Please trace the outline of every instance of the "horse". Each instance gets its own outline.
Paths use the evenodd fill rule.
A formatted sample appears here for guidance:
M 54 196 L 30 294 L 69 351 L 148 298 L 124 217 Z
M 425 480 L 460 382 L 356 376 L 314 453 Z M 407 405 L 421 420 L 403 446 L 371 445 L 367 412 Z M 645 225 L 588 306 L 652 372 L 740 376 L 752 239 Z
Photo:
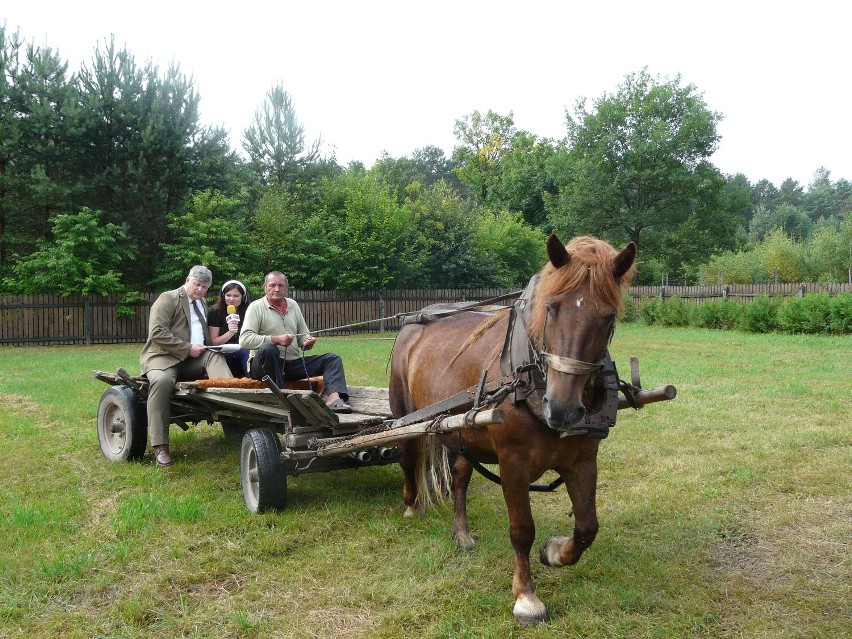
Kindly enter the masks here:
M 596 512 L 597 450 L 601 438 L 580 427 L 588 411 L 584 403 L 589 384 L 606 359 L 617 316 L 623 309 L 624 291 L 635 271 L 636 243 L 630 242 L 619 252 L 608 243 L 592 237 L 579 237 L 564 245 L 552 234 L 546 242 L 548 261 L 531 281 L 520 300 L 506 310 L 447 314 L 432 321 L 405 323 L 396 338 L 391 357 L 389 400 L 394 417 L 401 417 L 483 382 L 500 378 L 510 340 L 528 347 L 539 384 L 532 383 L 527 396 L 508 397 L 498 406 L 506 414 L 503 423 L 399 442 L 400 464 L 404 474 L 403 495 L 406 516 L 420 515 L 429 504 L 450 493 L 454 499 L 453 540 L 465 551 L 474 547 L 466 511 L 467 490 L 475 463 L 497 464 L 509 522 L 509 536 L 515 555 L 512 590 L 515 600 L 513 613 L 519 624 L 530 627 L 550 618 L 546 606 L 537 598 L 529 561 L 535 533 L 529 493 L 533 483 L 549 470 L 556 471 L 567 489 L 575 519 L 572 537 L 554 536 L 542 544 L 539 555 L 542 564 L 553 567 L 575 564 L 597 536 L 599 525 Z M 438 442 L 447 463 L 444 485 L 437 478 L 434 442 Z M 437 305 L 426 310 L 446 309 L 448 305 Z

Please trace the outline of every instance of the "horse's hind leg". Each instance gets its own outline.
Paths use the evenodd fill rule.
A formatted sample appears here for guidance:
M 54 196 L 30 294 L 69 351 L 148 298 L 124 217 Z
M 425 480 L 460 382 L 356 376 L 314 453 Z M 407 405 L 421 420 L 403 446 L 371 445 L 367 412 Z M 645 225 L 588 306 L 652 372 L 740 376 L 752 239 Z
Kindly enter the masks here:
M 575 523 L 572 537 L 560 536 L 552 538 L 543 543 L 540 549 L 540 560 L 545 565 L 556 567 L 575 564 L 580 558 L 582 554 L 593 542 L 597 534 L 599 526 L 596 511 L 596 493 L 597 465 L 595 448 L 595 454 L 576 463 L 572 472 L 562 473 L 573 507 Z
M 400 458 L 399 462 L 403 472 L 403 500 L 406 507 L 404 514 L 405 517 L 412 517 L 423 513 L 423 506 L 417 499 L 418 494 L 417 475 L 417 467 L 419 455 L 419 447 L 422 443 L 417 439 L 399 441 L 397 445 Z
M 452 476 L 452 490 L 454 502 L 454 518 L 452 532 L 454 541 L 464 550 L 472 550 L 475 544 L 470 532 L 466 508 L 467 502 L 467 493 L 473 470 L 469 461 L 459 454 L 453 465 Z

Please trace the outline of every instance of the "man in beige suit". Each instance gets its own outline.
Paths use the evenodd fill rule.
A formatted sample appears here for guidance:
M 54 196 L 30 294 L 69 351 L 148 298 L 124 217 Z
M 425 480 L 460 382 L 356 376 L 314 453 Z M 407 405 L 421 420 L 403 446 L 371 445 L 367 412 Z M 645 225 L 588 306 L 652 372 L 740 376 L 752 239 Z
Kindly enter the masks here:
M 206 371 L 208 379 L 233 377 L 223 355 L 209 351 L 205 347 L 210 341 L 206 319 L 207 313 L 204 297 L 212 282 L 212 273 L 205 266 L 192 266 L 183 286 L 161 294 L 152 306 L 149 319 L 149 331 L 146 343 L 140 355 L 142 373 L 150 381 L 147 405 L 149 435 L 158 467 L 170 466 L 174 461 L 169 451 L 169 425 L 171 421 L 171 398 L 176 380 L 193 380 L 201 378 Z

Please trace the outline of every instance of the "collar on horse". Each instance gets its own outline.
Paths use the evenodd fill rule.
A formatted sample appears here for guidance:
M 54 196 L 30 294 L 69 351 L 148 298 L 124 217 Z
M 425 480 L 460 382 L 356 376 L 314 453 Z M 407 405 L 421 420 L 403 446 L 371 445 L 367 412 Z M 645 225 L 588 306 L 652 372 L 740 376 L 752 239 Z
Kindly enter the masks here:
M 512 398 L 512 404 L 526 403 L 527 407 L 540 421 L 544 421 L 542 402 L 549 368 L 562 373 L 580 375 L 591 374 L 587 389 L 587 412 L 583 421 L 570 430 L 568 434 L 585 435 L 595 438 L 605 438 L 615 422 L 618 405 L 618 377 L 616 369 L 607 349 L 599 362 L 586 362 L 537 350 L 528 337 L 527 329 L 531 314 L 531 298 L 538 281 L 537 274 L 530 281 L 511 309 L 503 348 L 500 355 L 501 372 L 504 376 L 513 375 L 526 376 L 526 383 L 517 386 Z

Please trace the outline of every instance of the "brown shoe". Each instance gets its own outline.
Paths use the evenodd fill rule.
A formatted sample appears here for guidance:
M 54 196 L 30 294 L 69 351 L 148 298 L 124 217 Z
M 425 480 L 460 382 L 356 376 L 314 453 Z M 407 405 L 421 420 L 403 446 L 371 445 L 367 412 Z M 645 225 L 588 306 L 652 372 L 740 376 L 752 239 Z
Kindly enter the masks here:
M 154 446 L 154 454 L 157 467 L 167 467 L 172 465 L 174 461 L 169 451 L 168 445 Z

